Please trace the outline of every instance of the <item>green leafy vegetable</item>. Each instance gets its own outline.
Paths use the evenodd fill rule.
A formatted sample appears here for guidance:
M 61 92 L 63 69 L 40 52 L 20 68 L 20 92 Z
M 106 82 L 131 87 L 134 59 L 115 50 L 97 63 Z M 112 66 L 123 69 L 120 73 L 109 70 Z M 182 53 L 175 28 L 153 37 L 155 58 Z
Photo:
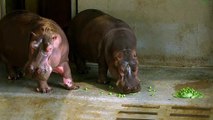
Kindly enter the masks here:
M 126 95 L 124 94 L 120 94 L 120 93 L 116 95 L 117 97 L 122 98 L 126 97 Z
M 150 96 L 154 96 L 156 91 L 153 87 L 152 89 L 152 86 L 149 86 L 147 91 L 151 93 Z
M 89 89 L 87 87 L 83 89 L 86 91 Z
M 177 91 L 173 96 L 177 98 L 193 98 L 191 99 L 198 98 L 202 98 L 203 97 L 202 93 L 199 92 L 192 88 L 188 87 L 184 88 L 183 88 Z
M 109 92 L 108 95 L 112 95 L 112 92 Z

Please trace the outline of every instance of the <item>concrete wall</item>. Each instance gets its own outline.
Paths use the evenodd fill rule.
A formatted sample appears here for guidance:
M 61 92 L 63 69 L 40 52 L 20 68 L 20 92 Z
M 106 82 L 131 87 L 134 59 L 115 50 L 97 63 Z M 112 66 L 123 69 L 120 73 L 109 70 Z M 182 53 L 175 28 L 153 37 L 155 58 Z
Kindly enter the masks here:
M 6 11 L 5 0 L 1 0 L 0 3 L 0 20 L 6 13 Z
M 125 21 L 133 28 L 136 34 L 137 40 L 137 49 L 139 60 L 141 65 L 168 66 L 213 66 L 213 0 L 78 0 L 78 10 L 81 11 L 85 9 L 92 8 L 100 9 L 101 10 Z

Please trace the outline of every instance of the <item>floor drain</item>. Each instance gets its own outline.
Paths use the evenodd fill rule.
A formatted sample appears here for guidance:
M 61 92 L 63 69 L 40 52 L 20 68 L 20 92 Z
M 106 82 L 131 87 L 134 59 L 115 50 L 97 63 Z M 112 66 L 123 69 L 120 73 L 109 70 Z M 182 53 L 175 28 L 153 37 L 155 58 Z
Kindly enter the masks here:
M 147 105 L 136 105 L 128 104 L 124 104 L 122 105 L 123 109 L 124 110 L 120 110 L 118 113 L 117 120 L 154 120 L 156 119 L 158 114 L 158 110 L 160 107 L 161 106 Z
M 212 118 L 211 116 L 212 112 L 212 108 L 200 107 L 181 106 L 177 106 L 161 105 L 141 105 L 127 104 L 123 104 L 122 107 L 123 108 L 119 111 L 118 111 L 116 120 L 211 120 Z
M 170 116 L 173 117 L 187 118 L 196 119 L 200 119 L 205 118 L 209 119 L 211 114 L 211 108 L 194 107 L 182 106 L 173 106 L 172 105 L 171 110 Z

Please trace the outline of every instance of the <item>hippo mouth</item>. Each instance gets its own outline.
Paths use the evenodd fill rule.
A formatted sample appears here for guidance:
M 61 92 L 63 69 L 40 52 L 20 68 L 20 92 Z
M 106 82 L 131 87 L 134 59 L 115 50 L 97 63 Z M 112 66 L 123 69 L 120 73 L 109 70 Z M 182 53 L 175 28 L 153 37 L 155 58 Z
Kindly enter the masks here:
M 119 78 L 116 83 L 116 85 L 120 91 L 120 92 L 125 93 L 134 93 L 140 91 L 141 88 L 140 83 L 138 79 L 133 73 L 130 66 L 127 64 L 125 68 L 125 72 L 121 72 Z
M 47 59 L 48 59 L 52 53 L 52 51 L 43 51 L 43 50 L 40 52 L 41 56 L 39 57 L 43 57 Z
M 42 51 L 40 52 L 41 56 L 39 55 L 38 54 L 37 65 L 34 67 L 36 67 L 34 72 L 34 76 L 37 77 L 42 77 L 44 79 L 48 78 L 50 73 L 52 72 L 52 67 L 50 66 L 48 61 L 49 61 L 50 54 L 51 53 Z
M 35 59 L 30 62 L 30 60 L 27 64 L 25 68 L 25 72 L 26 76 L 34 78 L 39 78 L 37 77 L 44 79 L 48 78 L 49 75 L 52 71 L 52 67 L 50 66 L 48 60 L 49 62 L 49 58 L 51 54 L 50 52 L 40 51 L 37 55 Z
M 117 80 L 116 85 L 121 93 L 125 93 L 125 94 L 138 92 L 142 89 L 141 88 L 139 80 L 134 80 L 134 82 L 132 81 L 128 82 L 124 82 L 128 80 L 123 80 L 126 78 L 124 78 L 122 79 Z

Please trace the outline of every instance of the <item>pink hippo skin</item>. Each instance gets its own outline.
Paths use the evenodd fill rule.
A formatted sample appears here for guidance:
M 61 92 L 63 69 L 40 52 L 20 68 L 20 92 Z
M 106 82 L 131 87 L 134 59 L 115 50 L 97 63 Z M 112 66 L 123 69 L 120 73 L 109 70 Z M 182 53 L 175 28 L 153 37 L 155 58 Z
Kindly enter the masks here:
M 121 20 L 115 18 L 98 10 L 92 9 L 87 10 L 83 11 L 78 14 L 73 18 L 70 29 L 67 34 L 71 42 L 72 55 L 75 61 L 77 68 L 78 72 L 83 73 L 87 73 L 86 62 L 91 62 L 98 63 L 99 69 L 99 77 L 97 81 L 100 83 L 108 83 L 107 77 L 107 73 L 108 69 L 113 78 L 115 78 L 117 87 L 119 88 L 120 92 L 125 93 L 137 92 L 141 90 L 140 83 L 138 77 L 138 62 L 136 54 L 136 38 L 132 30 L 126 23 Z
M 63 83 L 66 89 L 75 89 L 80 88 L 74 84 L 72 79 L 71 72 L 68 62 L 69 62 L 68 56 L 69 50 L 69 45 L 66 37 L 64 33 L 60 27 L 53 21 L 49 19 L 44 18 L 32 13 L 25 11 L 17 11 L 8 14 L 0 20 L 0 56 L 1 60 L 6 64 L 9 75 L 8 74 L 8 79 L 18 79 L 21 75 L 25 75 L 33 78 L 38 81 L 38 86 L 36 90 L 39 92 L 46 93 L 51 91 L 51 87 L 48 86 L 47 81 L 49 78 L 51 73 L 54 72 L 59 73 L 63 78 Z M 19 72 L 16 68 L 23 68 L 23 72 Z

